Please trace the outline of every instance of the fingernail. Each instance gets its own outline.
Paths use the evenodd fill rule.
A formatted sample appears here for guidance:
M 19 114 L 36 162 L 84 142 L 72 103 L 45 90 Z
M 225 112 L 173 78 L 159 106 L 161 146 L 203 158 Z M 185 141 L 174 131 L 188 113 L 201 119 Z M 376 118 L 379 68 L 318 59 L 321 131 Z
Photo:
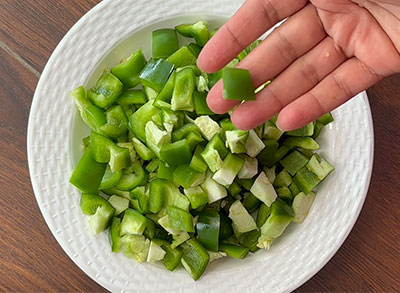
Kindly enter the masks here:
M 279 126 L 278 121 L 277 119 L 275 126 L 276 124 L 276 126 L 281 132 L 285 132 L 285 130 L 284 130 Z

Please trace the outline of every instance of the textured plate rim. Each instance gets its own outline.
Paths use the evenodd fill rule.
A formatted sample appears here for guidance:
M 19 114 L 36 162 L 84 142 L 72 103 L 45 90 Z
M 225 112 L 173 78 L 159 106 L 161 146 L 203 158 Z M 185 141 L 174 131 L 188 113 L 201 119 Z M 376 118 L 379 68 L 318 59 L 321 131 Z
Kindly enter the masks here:
M 102 1 L 86 13 L 66 34 L 52 54 L 48 61 L 36 88 L 29 115 L 27 141 L 28 164 L 33 188 L 36 199 L 41 212 L 50 230 L 57 241 L 64 251 L 77 266 L 90 277 L 105 288 L 108 288 L 108 284 L 102 282 L 86 272 L 82 265 L 68 253 L 66 247 L 68 246 L 55 232 L 49 224 L 50 219 L 43 206 L 40 204 L 36 195 L 39 191 L 35 181 L 32 175 L 32 170 L 35 169 L 30 146 L 32 139 L 34 123 L 32 118 L 33 114 L 39 106 L 38 102 L 38 96 L 44 83 L 46 82 L 42 76 L 46 76 L 51 65 L 56 61 L 55 59 L 59 52 L 61 44 L 68 41 L 87 18 L 109 2 L 110 1 Z M 371 111 L 368 101 L 367 95 L 364 91 L 362 94 L 363 99 L 367 106 L 368 125 L 365 126 L 370 129 L 372 138 L 371 141 L 370 163 L 370 167 L 367 174 L 367 178 L 365 186 L 363 186 L 362 195 L 356 212 L 353 216 L 353 221 L 347 225 L 345 232 L 328 255 L 320 263 L 318 267 L 316 267 L 295 284 L 291 287 L 285 288 L 285 291 L 291 291 L 299 287 L 321 270 L 340 248 L 348 236 L 355 224 L 358 218 L 364 203 L 368 190 L 371 179 L 373 164 L 374 149 L 373 126 Z

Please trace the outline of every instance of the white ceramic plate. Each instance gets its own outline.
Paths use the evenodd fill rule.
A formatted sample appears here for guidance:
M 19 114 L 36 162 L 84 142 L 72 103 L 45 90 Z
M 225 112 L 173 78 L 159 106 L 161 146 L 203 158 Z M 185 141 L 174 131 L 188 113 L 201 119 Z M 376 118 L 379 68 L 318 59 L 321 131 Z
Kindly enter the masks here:
M 213 27 L 221 25 L 241 4 L 242 0 L 204 0 L 200 2 L 193 0 L 158 0 L 146 1 L 111 0 L 102 2 L 89 12 L 73 27 L 56 48 L 42 74 L 33 99 L 28 128 L 28 158 L 32 184 L 39 207 L 52 233 L 68 255 L 83 271 L 100 284 L 111 291 L 154 291 L 243 292 L 289 292 L 301 285 L 321 269 L 341 246 L 357 219 L 366 195 L 371 175 L 373 156 L 373 129 L 369 105 L 365 92 L 334 112 L 335 122 L 326 128 L 320 140 L 322 154 L 336 166 L 336 171 L 319 187 L 317 199 L 306 221 L 300 225 L 291 225 L 287 232 L 273 245 L 270 251 L 259 251 L 244 260 L 223 259 L 210 264 L 202 278 L 196 282 L 183 270 L 172 273 L 159 266 L 137 263 L 111 251 L 106 232 L 95 238 L 89 229 L 86 218 L 82 215 L 79 205 L 80 192 L 68 183 L 70 175 L 81 154 L 79 147 L 81 139 L 89 132 L 77 114 L 68 92 L 79 85 L 91 86 L 104 68 L 117 64 L 119 60 L 138 48 L 142 48 L 146 56 L 150 56 L 150 36 L 153 29 L 199 20 L 208 20 Z

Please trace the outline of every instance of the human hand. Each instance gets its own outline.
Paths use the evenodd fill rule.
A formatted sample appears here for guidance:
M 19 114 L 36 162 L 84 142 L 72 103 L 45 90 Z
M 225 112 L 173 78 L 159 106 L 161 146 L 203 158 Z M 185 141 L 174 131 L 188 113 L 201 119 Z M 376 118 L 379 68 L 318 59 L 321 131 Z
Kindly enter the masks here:
M 206 45 L 199 56 L 198 65 L 204 72 L 216 72 L 228 63 L 253 41 L 258 38 L 279 21 L 289 17 L 287 21 L 274 31 L 237 66 L 249 70 L 256 88 L 271 78 L 275 78 L 273 82 L 258 94 L 256 101 L 248 101 L 240 105 L 233 111 L 231 119 L 238 128 L 246 130 L 254 128 L 279 113 L 277 124 L 282 130 L 290 130 L 298 128 L 339 106 L 361 91 L 366 89 L 384 77 L 400 71 L 400 0 L 247 0 L 237 12 L 216 34 Z M 217 113 L 225 113 L 237 105 L 237 101 L 226 100 L 222 99 L 222 83 L 220 80 L 208 94 L 207 101 L 210 109 Z

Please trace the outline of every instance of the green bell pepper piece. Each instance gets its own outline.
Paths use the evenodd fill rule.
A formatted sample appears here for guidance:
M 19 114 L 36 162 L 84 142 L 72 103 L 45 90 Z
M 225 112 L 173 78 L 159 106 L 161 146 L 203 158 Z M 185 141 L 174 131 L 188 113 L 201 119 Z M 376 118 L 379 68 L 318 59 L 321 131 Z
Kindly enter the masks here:
M 226 100 L 236 100 L 240 101 L 245 100 L 245 101 L 252 100 L 256 100 L 255 90 L 251 76 L 248 70 L 236 68 L 225 68 L 222 73 L 223 85 L 223 98 Z
M 202 134 L 207 140 L 211 140 L 215 135 L 220 133 L 221 129 L 217 122 L 215 121 L 211 118 L 208 116 L 205 115 L 197 117 L 194 121 L 194 125 L 195 123 L 199 128 L 200 129 Z
M 283 145 L 277 149 L 276 152 L 274 152 L 272 156 L 268 156 L 267 159 L 260 157 L 259 162 L 261 158 L 262 160 L 261 164 L 266 166 L 270 168 L 272 167 L 284 157 L 291 149 L 291 148 L 285 145 Z
M 196 181 L 198 181 L 200 176 L 204 177 L 204 173 L 200 173 L 193 169 L 188 165 L 180 165 L 174 170 L 173 175 L 173 181 L 184 188 L 188 188 L 192 186 Z
M 84 86 L 80 86 L 80 87 L 70 91 L 70 96 L 73 100 L 80 113 L 82 114 L 82 111 L 86 108 L 92 105 L 93 105 L 89 100 L 87 97 L 86 92 Z
M 96 161 L 100 163 L 109 163 L 112 172 L 116 172 L 120 170 L 129 166 L 130 162 L 130 155 L 128 149 L 117 146 L 114 142 L 98 133 L 91 131 L 91 143 L 93 150 L 93 156 Z
M 321 117 L 317 119 L 317 122 L 319 122 L 323 124 L 324 126 L 329 124 L 334 121 L 334 119 L 331 113 L 327 113 L 321 116 Z
M 105 133 L 108 137 L 116 138 L 126 133 L 127 130 L 128 120 L 120 104 L 109 109 L 105 112 L 107 119 L 107 123 L 101 126 L 100 129 L 101 133 Z
M 90 144 L 90 135 L 82 139 L 82 148 L 84 152 Z
M 272 140 L 278 141 L 281 136 L 283 135 L 284 131 L 283 131 L 276 127 L 277 126 L 270 121 L 267 121 L 264 125 L 263 133 L 262 137 L 263 139 Z
M 169 165 L 172 166 L 177 166 L 189 163 L 192 155 L 190 147 L 185 139 L 183 139 L 163 146 L 160 151 L 160 158 Z
M 90 107 L 85 108 L 81 114 L 81 116 L 85 123 L 92 129 L 101 133 L 103 133 L 101 129 L 102 125 L 103 127 L 107 121 L 106 119 L 106 115 L 103 109 L 101 109 L 94 105 L 88 106 Z
M 120 236 L 131 234 L 142 235 L 148 225 L 148 221 L 151 221 L 137 211 L 133 209 L 127 209 L 124 214 L 121 224 L 120 229 Z
M 186 68 L 176 73 L 176 77 L 175 84 L 171 101 L 171 108 L 174 112 L 178 110 L 193 111 L 194 110 L 193 97 L 193 93 L 195 89 L 195 78 L 194 71 L 190 68 Z
M 293 180 L 289 173 L 287 171 L 283 170 L 277 175 L 274 181 L 273 186 L 277 188 L 285 186 L 287 187 L 291 184 Z
M 304 167 L 298 171 L 293 179 L 293 180 L 301 191 L 305 194 L 309 194 L 321 181 L 316 174 L 315 174 L 306 167 Z
M 208 75 L 208 86 L 210 90 L 218 81 L 222 79 L 222 70 L 219 71 L 215 73 L 209 74 Z
M 207 250 L 216 252 L 218 251 L 219 243 L 220 220 L 220 216 L 217 211 L 209 210 L 203 210 L 200 214 L 196 226 L 196 230 L 198 235 L 198 239 L 200 242 Z
M 319 136 L 324 126 L 325 125 L 321 123 L 321 122 L 317 120 L 315 123 L 314 130 L 314 132 L 312 136 L 312 139 L 316 140 Z
M 206 153 L 208 149 L 215 149 L 218 153 L 221 159 L 223 160 L 228 155 L 229 151 L 226 147 L 223 140 L 222 141 L 221 137 L 217 134 L 212 137 L 212 138 L 208 143 L 206 146 L 205 151 Z
M 149 183 L 149 193 L 148 210 L 152 213 L 156 213 L 160 211 L 164 205 L 165 199 L 165 183 L 168 181 L 161 179 L 155 179 Z
M 172 167 L 168 165 L 161 161 L 160 162 L 159 167 L 157 175 L 158 178 L 167 180 L 172 181 L 173 179 L 173 172 L 175 169 L 175 167 Z
M 141 235 L 125 235 L 120 238 L 120 250 L 126 257 L 131 258 L 136 261 L 140 263 L 146 261 L 148 254 L 150 245 L 150 241 L 143 236 Z
M 167 82 L 164 86 L 163 88 L 157 96 L 155 100 L 155 104 L 156 106 L 159 101 L 163 101 L 170 104 L 173 93 L 175 84 L 176 76 L 176 71 L 173 71 L 169 77 Z
M 97 193 L 106 169 L 107 164 L 98 163 L 93 156 L 93 150 L 91 146 L 88 146 L 85 151 L 76 167 L 73 172 L 70 179 L 70 183 L 79 188 L 82 192 L 91 193 Z
M 249 251 L 249 249 L 244 247 L 241 247 L 236 245 L 224 243 L 221 243 L 219 247 L 219 250 L 226 253 L 229 256 L 233 258 L 240 259 L 244 259 L 247 255 Z
M 111 222 L 109 238 L 110 244 L 111 244 L 112 252 L 119 252 L 120 250 L 120 233 L 121 219 L 117 217 L 113 217 Z
M 89 223 L 92 230 L 95 235 L 96 235 L 103 231 L 108 227 L 115 212 L 114 208 L 107 200 L 100 196 L 96 194 L 83 193 L 81 197 L 80 204 L 81 209 L 84 214 L 89 216 Z
M 253 218 L 246 209 L 240 201 L 241 200 L 236 200 L 231 206 L 229 209 L 229 217 L 232 221 L 232 228 L 238 232 L 243 233 L 251 231 L 257 228 L 256 224 Z
M 240 157 L 229 152 L 227 156 L 225 158 L 223 162 L 222 168 L 221 168 L 213 175 L 213 179 L 220 184 L 226 186 L 232 184 L 236 176 L 239 172 L 243 165 L 245 160 Z
M 185 195 L 181 193 L 177 186 L 172 182 L 167 180 L 164 184 L 165 192 L 165 199 L 164 206 L 166 207 L 173 206 L 175 207 L 186 211 L 189 212 L 190 201 L 188 199 Z
M 201 154 L 204 150 L 204 148 L 200 145 L 198 145 L 195 150 L 192 158 L 189 165 L 190 165 L 190 167 L 198 172 L 203 173 L 208 169 L 208 167 L 206 163 L 202 157 Z
M 149 149 L 148 149 L 146 145 L 144 144 L 139 140 L 135 138 L 132 139 L 134 146 L 134 147 L 137 153 L 141 159 L 146 161 L 149 160 L 153 159 L 155 156 L 153 152 Z
M 208 200 L 208 196 L 200 186 L 185 188 L 184 193 L 189 200 L 191 205 L 192 209 L 196 209 L 207 204 Z
M 310 122 L 310 123 L 301 128 L 287 132 L 286 131 L 286 135 L 291 136 L 297 136 L 301 137 L 308 136 L 312 136 L 314 131 L 314 122 Z
M 297 194 L 293 201 L 292 206 L 292 207 L 294 211 L 294 217 L 293 222 L 300 224 L 304 221 L 310 210 L 315 199 L 316 195 L 314 192 L 312 192 L 308 194 L 301 193 Z
M 138 186 L 130 191 L 130 198 L 136 203 L 132 206 L 141 213 L 146 213 L 150 210 L 148 210 L 149 196 L 145 191 L 145 186 Z
M 277 151 L 279 147 L 279 143 L 275 140 L 263 140 L 265 147 L 260 153 L 257 157 L 258 160 L 261 165 L 266 165 L 270 167 L 274 164 L 271 163 L 274 161 L 274 156 Z
M 115 216 L 117 216 L 126 210 L 129 206 L 129 200 L 120 196 L 116 195 L 112 195 L 108 200 L 110 204 L 114 207 L 115 211 Z
M 139 74 L 143 68 L 146 64 L 146 60 L 141 50 L 139 49 L 124 60 L 119 64 L 111 69 L 111 72 L 124 84 L 125 88 L 131 88 L 136 87 L 140 83 L 139 78 Z
M 241 192 L 241 188 L 239 184 L 235 181 L 229 186 L 228 191 L 231 196 L 236 196 L 240 194 Z M 251 186 L 250 187 L 251 189 Z
M 174 235 L 172 235 L 173 240 L 171 244 L 171 248 L 175 248 L 177 247 L 183 243 L 191 237 L 187 232 L 182 231 L 178 233 L 180 234 Z
M 198 45 L 202 47 L 207 43 L 210 37 L 209 33 L 208 24 L 206 21 L 199 21 L 193 24 L 182 24 L 175 27 L 178 33 L 179 33 L 183 36 L 188 37 L 193 37 Z
M 90 101 L 97 106 L 101 108 L 106 108 L 113 104 L 122 92 L 123 85 L 119 79 L 111 73 L 105 70 L 94 86 L 89 90 L 87 94 Z
M 254 230 L 249 232 L 243 233 L 236 233 L 236 236 L 241 246 L 249 249 L 250 252 L 254 252 L 258 250 L 259 248 L 257 247 L 258 241 L 258 239 L 261 234 L 262 233 L 258 230 Z
M 284 186 L 276 189 L 276 192 L 279 198 L 286 200 L 286 202 L 291 202 L 294 197 L 291 192 L 289 188 L 285 186 Z
M 143 85 L 143 90 L 146 96 L 148 101 L 152 100 L 156 100 L 155 99 L 159 93 L 159 91 L 152 88 L 148 86 Z
M 290 175 L 295 176 L 298 170 L 299 170 L 307 164 L 309 160 L 310 159 L 300 152 L 296 150 L 294 150 L 294 151 L 281 160 L 280 159 L 280 163 L 284 168 Z
M 193 52 L 188 46 L 183 46 L 174 53 L 167 58 L 167 61 L 175 65 L 175 68 L 185 67 L 186 66 L 196 64 L 197 58 L 197 57 Z
M 205 92 L 194 91 L 193 95 L 194 107 L 195 111 L 197 115 L 214 115 L 215 113 L 210 110 L 207 104 L 206 97 L 207 97 L 207 93 Z
M 204 73 L 196 77 L 196 90 L 199 92 L 205 93 L 209 91 L 208 84 L 208 75 Z M 211 113 L 210 115 L 212 115 Z
M 161 111 L 159 108 L 153 106 L 153 101 L 149 101 L 141 107 L 129 117 L 130 128 L 138 139 L 139 139 L 143 142 L 147 142 L 146 141 L 145 127 L 148 122 L 151 121 L 153 116 L 157 114 Z
M 169 242 L 164 240 L 158 239 L 153 239 L 154 242 L 161 246 L 161 247 L 166 253 L 164 257 L 161 261 L 164 265 L 169 271 L 174 271 L 175 269 L 179 264 L 181 260 L 183 253 L 182 249 L 179 248 L 179 247 L 172 249 Z
M 155 59 L 151 58 L 141 72 L 139 76 L 141 82 L 143 86 L 149 87 L 158 92 L 162 90 L 174 68 L 174 65 L 171 63 L 162 59 Z
M 316 150 L 320 148 L 319 144 L 316 142 L 310 137 L 288 137 L 283 141 L 283 145 L 290 146 L 288 147 L 295 148 L 300 148 L 308 150 Z
M 146 143 L 149 149 L 153 151 L 153 153 L 155 153 L 157 157 L 159 157 L 159 153 L 161 148 L 169 143 L 171 139 L 171 135 L 170 131 L 160 129 L 160 127 L 156 125 L 153 121 L 149 121 L 146 125 L 145 127 L 146 139 Z
M 243 153 L 247 153 L 246 144 L 247 141 L 249 136 L 249 132 L 236 129 L 234 130 L 227 130 L 225 133 L 226 138 L 226 142 L 231 152 L 236 154 Z
M 280 236 L 286 228 L 292 221 L 294 216 L 294 212 L 292 208 L 287 204 L 283 200 L 277 199 L 271 206 L 271 213 L 267 220 L 261 228 L 261 235 L 258 240 L 258 247 L 268 249 L 274 240 Z
M 233 124 L 229 118 L 225 118 L 220 121 L 219 122 L 221 128 L 221 132 L 220 134 L 223 139 L 226 140 L 226 132 L 229 131 L 237 130 L 237 129 Z
M 136 104 L 137 104 L 141 105 L 146 103 L 147 99 L 145 94 L 142 90 L 138 90 L 128 89 L 126 91 L 125 89 L 116 101 L 119 105 L 124 106 Z
M 172 136 L 172 142 L 173 142 L 184 139 L 191 133 L 193 132 L 196 133 L 201 134 L 201 133 L 200 129 L 194 124 L 192 123 L 189 123 L 185 124 L 181 127 L 173 131 Z
M 197 145 L 204 141 L 203 137 L 198 133 L 189 133 L 187 137 L 186 136 L 186 140 L 192 151 L 196 148 Z
M 173 29 L 159 29 L 152 32 L 152 58 L 160 58 L 165 59 L 179 49 L 179 45 L 176 31 Z
M 301 192 L 299 188 L 298 187 L 295 182 L 292 182 L 292 184 L 290 184 L 289 189 L 291 192 L 293 196 L 294 197 Z
M 149 173 L 155 172 L 158 168 L 160 161 L 159 159 L 154 159 L 150 161 L 145 168 Z
M 174 229 L 187 232 L 195 232 L 193 223 L 193 219 L 192 215 L 188 212 L 179 208 L 172 206 L 168 206 L 167 209 L 168 220 L 170 225 L 172 229 Z
M 271 208 L 266 205 L 263 203 L 262 203 L 259 208 L 257 214 L 256 223 L 258 228 L 259 228 L 264 225 L 264 224 L 270 215 L 271 209 Z
M 253 179 L 239 179 L 238 178 L 237 183 L 244 188 L 249 191 L 253 185 L 255 181 L 255 178 L 251 178 Z
M 187 270 L 194 280 L 198 280 L 201 276 L 205 270 L 208 264 L 209 260 L 209 255 L 206 250 L 195 238 L 191 238 L 181 245 L 181 247 L 183 250 L 183 255 L 181 261 L 186 270 Z
M 125 191 L 129 191 L 135 188 L 135 187 L 145 185 L 145 184 L 147 180 L 147 175 L 143 168 L 140 164 L 139 162 L 133 162 L 132 167 L 133 173 L 129 174 L 123 174 L 117 185 L 115 185 L 116 188 Z
M 195 43 L 191 43 L 189 44 L 188 45 L 188 46 L 196 57 L 198 57 L 202 49 L 203 48 Z
M 104 110 L 92 104 L 87 97 L 85 89 L 82 85 L 69 93 L 79 111 L 82 119 L 91 129 L 98 130 L 102 125 L 106 123 L 106 118 Z
M 246 192 L 245 194 L 244 192 L 243 205 L 247 210 L 249 213 L 253 213 L 254 212 L 258 209 L 261 204 L 261 201 L 255 197 L 252 193 L 248 192 Z
M 112 172 L 109 165 L 108 165 L 106 169 L 100 185 L 99 189 L 103 190 L 104 189 L 108 189 L 114 187 L 120 180 L 122 176 L 122 170 L 120 170 L 117 172 Z M 89 169 L 89 170 L 93 172 L 93 171 Z
M 309 161 L 306 166 L 308 170 L 312 172 L 317 175 L 317 177 L 321 180 L 325 179 L 334 169 L 334 167 L 321 157 L 319 155 L 315 154 Z
M 219 239 L 220 240 L 225 240 L 229 238 L 229 237 L 233 235 L 232 223 L 231 219 L 224 214 L 222 213 L 219 214 L 220 218 Z M 233 198 L 232 201 L 233 203 Z

